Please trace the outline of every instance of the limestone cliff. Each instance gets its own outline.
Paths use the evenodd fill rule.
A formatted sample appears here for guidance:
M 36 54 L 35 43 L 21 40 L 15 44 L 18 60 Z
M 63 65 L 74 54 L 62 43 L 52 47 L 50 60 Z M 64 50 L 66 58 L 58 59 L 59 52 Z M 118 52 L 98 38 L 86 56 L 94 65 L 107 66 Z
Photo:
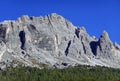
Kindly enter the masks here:
M 112 43 L 106 31 L 104 31 L 99 39 L 93 37 L 88 35 L 84 27 L 77 27 L 75 26 L 70 22 L 61 16 L 55 13 L 51 14 L 43 17 L 42 16 L 38 17 L 35 17 L 23 16 L 14 21 L 13 20 L 1 22 L 0 25 L 0 67 L 2 68 L 11 67 L 15 67 L 19 65 L 29 66 L 34 67 L 42 68 L 43 67 L 49 67 L 62 68 L 70 66 L 74 66 L 82 64 L 89 65 L 98 65 L 112 67 L 116 68 L 120 68 L 120 47 L 117 43 Z

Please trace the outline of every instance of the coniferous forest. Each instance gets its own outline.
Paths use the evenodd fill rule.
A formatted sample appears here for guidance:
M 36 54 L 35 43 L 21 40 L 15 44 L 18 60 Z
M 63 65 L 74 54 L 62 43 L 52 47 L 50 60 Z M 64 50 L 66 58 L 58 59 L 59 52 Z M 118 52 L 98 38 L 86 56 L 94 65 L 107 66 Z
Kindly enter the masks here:
M 89 66 L 77 66 L 75 67 L 70 67 L 63 69 L 42 69 L 27 67 L 22 67 L 12 68 L 8 68 L 4 70 L 1 70 L 0 73 L 0 81 L 120 81 L 120 69 L 116 69 L 104 67 L 97 66 L 93 67 Z

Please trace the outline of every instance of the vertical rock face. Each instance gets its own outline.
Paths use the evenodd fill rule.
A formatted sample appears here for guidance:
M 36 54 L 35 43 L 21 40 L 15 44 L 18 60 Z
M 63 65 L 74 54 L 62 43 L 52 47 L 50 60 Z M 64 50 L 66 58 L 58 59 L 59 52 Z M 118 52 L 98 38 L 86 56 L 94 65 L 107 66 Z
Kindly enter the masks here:
M 0 66 L 1 68 L 10 67 L 15 67 L 19 65 L 21 65 L 35 67 L 41 68 L 42 67 L 53 67 L 62 68 L 70 66 L 73 66 L 81 64 L 94 65 L 98 65 L 112 67 L 120 67 L 119 62 L 120 62 L 119 57 L 120 59 L 120 47 L 117 43 L 112 43 L 108 36 L 107 32 L 104 31 L 99 39 L 89 36 L 86 31 L 84 27 L 76 27 L 71 23 L 67 20 L 61 16 L 55 13 L 51 14 L 44 17 L 35 17 L 23 16 L 14 21 L 5 21 L 0 23 Z

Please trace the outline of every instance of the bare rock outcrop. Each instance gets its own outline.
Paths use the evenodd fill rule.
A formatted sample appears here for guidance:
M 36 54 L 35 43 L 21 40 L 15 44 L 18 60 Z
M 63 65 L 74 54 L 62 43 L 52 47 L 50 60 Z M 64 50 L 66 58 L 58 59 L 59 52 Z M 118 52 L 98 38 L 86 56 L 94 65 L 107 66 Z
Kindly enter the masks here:
M 75 26 L 70 22 L 61 16 L 55 13 L 51 14 L 43 17 L 42 16 L 38 17 L 35 17 L 23 16 L 14 21 L 13 20 L 5 21 L 0 23 L 0 67 L 2 68 L 11 67 L 15 67 L 20 65 L 27 66 L 42 68 L 43 67 L 49 67 L 62 68 L 70 66 L 74 66 L 82 64 L 83 65 L 98 65 L 112 67 L 116 68 L 120 68 L 120 46 L 116 43 L 112 43 L 106 31 L 103 32 L 99 39 L 93 37 L 88 34 L 84 27 L 77 27 Z

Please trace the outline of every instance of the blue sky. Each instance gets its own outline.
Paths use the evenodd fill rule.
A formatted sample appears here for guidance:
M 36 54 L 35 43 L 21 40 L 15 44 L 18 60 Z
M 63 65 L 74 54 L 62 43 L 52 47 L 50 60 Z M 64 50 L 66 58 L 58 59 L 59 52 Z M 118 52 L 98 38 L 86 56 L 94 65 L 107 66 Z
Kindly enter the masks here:
M 20 16 L 24 15 L 35 16 L 43 16 L 52 13 L 57 13 L 63 16 L 72 22 L 74 25 L 79 26 L 85 26 L 86 29 L 89 34 L 92 35 L 96 36 L 98 38 L 101 34 L 103 30 L 106 30 L 109 34 L 110 37 L 113 42 L 115 42 L 115 41 L 120 44 L 120 36 L 119 38 L 120 32 L 120 0 L 1 0 L 0 9 L 1 10 L 0 15 L 0 21 L 7 20 L 12 20 L 16 19 Z

